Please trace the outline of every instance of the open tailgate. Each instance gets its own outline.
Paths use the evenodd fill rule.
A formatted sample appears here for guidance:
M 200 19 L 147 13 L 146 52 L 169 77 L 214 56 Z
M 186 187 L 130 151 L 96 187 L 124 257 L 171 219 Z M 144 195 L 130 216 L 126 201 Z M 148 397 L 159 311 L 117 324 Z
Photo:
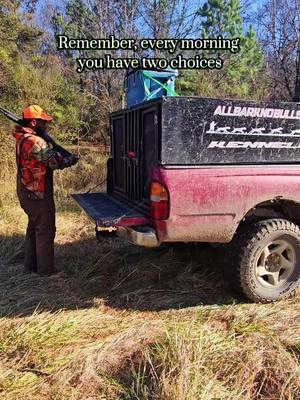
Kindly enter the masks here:
M 118 200 L 113 196 L 106 193 L 87 193 L 85 194 L 72 194 L 72 196 L 75 200 L 84 210 L 91 219 L 95 222 L 97 227 L 107 227 L 111 226 L 115 227 L 119 226 L 123 226 L 146 225 L 149 221 L 145 215 L 133 205 L 128 205 Z

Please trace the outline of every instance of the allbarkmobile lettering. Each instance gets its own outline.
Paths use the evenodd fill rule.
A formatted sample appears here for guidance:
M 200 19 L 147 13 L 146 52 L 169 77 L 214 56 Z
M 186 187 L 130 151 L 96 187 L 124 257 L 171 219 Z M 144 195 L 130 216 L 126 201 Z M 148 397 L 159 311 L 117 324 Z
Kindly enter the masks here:
M 288 137 L 291 139 L 300 138 L 300 129 L 292 130 L 289 133 L 283 132 L 283 127 L 271 129 L 268 133 L 265 128 L 254 128 L 247 132 L 247 127 L 242 127 L 232 128 L 228 126 L 218 127 L 216 122 L 212 121 L 210 124 L 209 130 L 206 133 L 217 135 L 227 135 L 231 136 L 235 135 L 240 136 L 253 136 L 257 137 L 268 136 L 268 137 L 272 136 L 273 141 L 265 142 L 266 141 L 257 141 L 253 142 L 249 141 L 211 141 L 207 148 L 211 149 L 216 148 L 229 148 L 260 149 L 264 148 L 277 149 L 300 149 L 300 143 L 288 142 L 280 142 L 274 141 L 275 137 Z
M 292 130 L 288 133 L 283 131 L 283 127 L 272 129 L 268 132 L 266 132 L 266 128 L 254 128 L 247 132 L 247 127 L 238 127 L 232 128 L 228 126 L 218 127 L 216 122 L 212 121 L 210 124 L 209 130 L 205 133 L 216 134 L 227 135 L 260 136 L 267 136 L 290 137 L 300 137 L 300 129 Z
M 247 107 L 218 105 L 214 111 L 214 115 L 226 116 L 239 117 L 266 118 L 281 119 L 295 119 L 300 120 L 300 110 L 292 110 L 277 108 Z

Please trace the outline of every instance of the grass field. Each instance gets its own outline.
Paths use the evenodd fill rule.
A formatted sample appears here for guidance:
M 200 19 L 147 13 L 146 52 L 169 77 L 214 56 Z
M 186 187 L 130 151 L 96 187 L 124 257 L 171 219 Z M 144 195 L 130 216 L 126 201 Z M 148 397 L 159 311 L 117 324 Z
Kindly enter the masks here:
M 255 305 L 234 297 L 223 277 L 222 269 L 226 267 L 226 249 L 216 251 L 204 246 L 163 246 L 157 249 L 145 249 L 136 247 L 117 239 L 109 239 L 101 243 L 96 241 L 92 224 L 70 198 L 69 193 L 89 190 L 105 178 L 105 158 L 96 152 L 85 150 L 80 163 L 73 169 L 56 173 L 57 232 L 56 243 L 56 261 L 61 273 L 51 277 L 41 277 L 35 274 L 25 276 L 22 271 L 23 248 L 26 217 L 18 204 L 15 194 L 15 181 L 8 175 L 15 165 L 7 163 L 1 167 L 0 226 L 0 400 L 126 399 L 207 400 L 295 400 L 300 399 L 300 316 L 299 297 L 269 305 Z

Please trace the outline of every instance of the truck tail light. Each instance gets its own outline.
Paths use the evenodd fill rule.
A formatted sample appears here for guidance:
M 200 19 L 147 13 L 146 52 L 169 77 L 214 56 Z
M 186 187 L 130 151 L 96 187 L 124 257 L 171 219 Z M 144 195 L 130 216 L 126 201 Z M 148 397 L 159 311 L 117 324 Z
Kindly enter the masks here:
M 151 218 L 159 220 L 163 220 L 168 218 L 169 212 L 169 195 L 167 189 L 161 184 L 159 182 L 153 181 L 151 185 L 150 193 L 151 205 Z

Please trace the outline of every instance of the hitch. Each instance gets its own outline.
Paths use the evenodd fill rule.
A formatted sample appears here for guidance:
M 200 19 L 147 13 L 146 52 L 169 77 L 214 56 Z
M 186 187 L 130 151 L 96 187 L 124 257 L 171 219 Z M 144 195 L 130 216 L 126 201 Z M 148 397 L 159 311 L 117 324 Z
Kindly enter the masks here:
M 116 236 L 116 234 L 117 228 L 116 228 L 112 226 L 106 227 L 102 227 L 96 226 L 95 229 L 96 234 L 96 238 L 98 241 L 102 241 L 107 238 L 111 238 Z

